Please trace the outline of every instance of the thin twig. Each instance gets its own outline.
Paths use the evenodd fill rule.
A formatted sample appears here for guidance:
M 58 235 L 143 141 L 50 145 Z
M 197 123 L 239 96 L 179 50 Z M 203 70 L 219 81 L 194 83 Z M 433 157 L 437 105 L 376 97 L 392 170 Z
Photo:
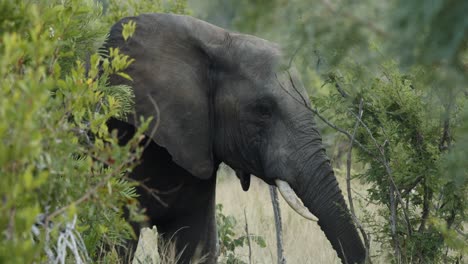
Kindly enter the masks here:
M 318 110 L 312 108 L 307 104 L 306 103 L 305 107 L 315 115 L 320 118 L 323 122 L 337 131 L 345 135 L 348 139 L 353 140 L 354 143 L 361 149 L 371 157 L 375 156 L 376 155 L 371 152 L 358 141 L 355 138 L 354 140 L 351 134 L 345 130 L 335 125 L 328 120 L 319 113 Z M 300 103 L 303 104 L 303 102 L 302 102 L 292 95 L 281 83 L 276 76 L 278 82 L 281 88 L 289 95 L 295 100 Z M 300 93 L 302 100 L 305 100 L 302 96 Z
M 295 57 L 298 53 L 300 49 L 304 46 L 306 42 L 305 40 L 305 36 L 304 34 L 298 46 L 295 50 L 291 57 L 290 58 L 289 62 L 288 63 L 288 68 L 287 66 L 288 70 L 290 68 Z
M 304 106 L 308 107 L 308 101 L 302 96 L 301 92 L 297 89 L 295 85 L 292 77 L 289 70 L 286 72 L 288 73 L 289 81 L 291 82 L 292 86 L 295 91 L 303 101 Z
M 146 191 L 157 201 L 163 206 L 167 208 L 168 206 L 168 204 L 161 199 L 158 195 L 158 190 L 152 188 L 148 186 L 142 182 L 128 177 L 125 177 L 125 179 L 129 181 L 133 181 L 137 182 L 140 187 L 141 187 Z
M 337 131 L 345 135 L 348 139 L 353 141 L 353 143 L 357 145 L 362 150 L 367 154 L 371 156 L 372 157 L 376 155 L 373 153 L 361 144 L 360 142 L 353 138 L 351 134 L 345 130 L 335 125 L 328 120 L 319 113 L 318 110 L 310 109 L 310 110 L 324 122 L 329 126 L 336 130 Z
M 152 104 L 156 112 L 156 118 L 155 122 L 156 122 L 151 132 L 148 136 L 149 138 L 147 142 L 145 143 L 144 147 L 146 150 L 146 148 L 151 142 L 154 135 L 157 131 L 158 127 L 159 128 L 161 116 L 160 118 L 160 110 L 157 104 L 150 94 L 148 92 L 147 96 Z
M 347 187 L 348 197 L 350 208 L 351 213 L 355 216 L 355 211 L 352 197 L 351 186 L 351 173 L 352 155 L 353 141 L 355 138 L 356 132 L 359 125 L 359 121 L 357 119 L 356 121 L 352 135 L 352 140 L 350 140 L 349 151 L 348 149 L 347 160 L 347 164 L 346 179 Z M 362 117 L 363 112 L 362 109 L 363 103 L 363 99 L 361 98 L 359 106 L 359 117 Z
M 342 79 L 335 73 L 330 73 L 329 75 L 328 73 L 328 78 L 322 86 L 322 87 L 327 84 L 329 83 L 334 84 L 335 87 L 340 94 L 343 98 L 348 98 L 349 96 L 340 84 L 338 79 Z
M 379 204 L 370 200 L 369 199 L 358 192 L 356 190 L 352 189 L 352 192 L 356 195 L 358 196 L 368 204 L 372 204 L 377 206 L 381 204 Z
M 168 204 L 162 201 L 160 197 L 157 195 L 165 195 L 173 193 L 179 190 L 182 186 L 182 184 L 179 185 L 174 188 L 167 191 L 161 191 L 150 187 L 144 183 L 146 181 L 150 179 L 144 180 L 142 181 L 131 178 L 127 176 L 124 177 L 124 178 L 129 181 L 131 181 L 135 182 L 145 190 L 150 193 L 153 198 L 154 198 L 159 202 L 165 207 L 168 207 Z
M 244 208 L 245 227 L 245 229 L 247 240 L 248 247 L 249 251 L 249 264 L 252 264 L 252 253 L 251 244 L 251 240 L 248 227 L 248 223 L 246 213 L 246 209 Z

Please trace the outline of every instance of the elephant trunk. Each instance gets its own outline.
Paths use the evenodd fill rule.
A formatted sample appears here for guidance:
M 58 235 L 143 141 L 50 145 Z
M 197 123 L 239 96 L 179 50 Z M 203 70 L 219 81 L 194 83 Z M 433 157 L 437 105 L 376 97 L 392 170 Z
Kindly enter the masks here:
M 296 193 L 310 211 L 313 214 L 319 219 L 318 223 L 343 263 L 364 263 L 366 253 L 363 244 L 353 223 L 352 218 L 346 204 L 330 164 L 323 152 L 320 159 L 315 158 L 305 169 L 301 174 L 303 178 L 291 184 Z

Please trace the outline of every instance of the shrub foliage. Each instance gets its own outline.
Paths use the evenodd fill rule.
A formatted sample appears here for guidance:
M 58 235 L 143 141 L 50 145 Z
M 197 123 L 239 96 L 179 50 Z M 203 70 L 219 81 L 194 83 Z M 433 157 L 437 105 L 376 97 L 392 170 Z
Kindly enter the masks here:
M 379 205 L 378 215 L 367 214 L 363 219 L 375 241 L 381 242 L 397 263 L 455 262 L 461 258 L 468 248 L 462 232 L 466 218 L 466 194 L 468 190 L 467 175 L 445 174 L 447 158 L 447 154 L 453 146 L 454 138 L 451 131 L 459 129 L 461 121 L 460 111 L 467 100 L 462 97 L 454 100 L 452 107 L 440 103 L 442 99 L 437 97 L 419 81 L 427 72 L 421 69 L 416 69 L 408 73 L 402 74 L 394 62 L 382 64 L 380 75 L 366 83 L 356 84 L 355 80 L 358 65 L 353 65 L 348 68 L 340 83 L 332 82 L 329 95 L 314 98 L 317 113 L 340 128 L 353 135 L 356 160 L 366 165 L 356 177 L 369 185 L 368 194 L 364 202 Z
M 115 133 L 109 132 L 105 122 L 110 118 L 124 118 L 132 103 L 132 93 L 129 86 L 107 87 L 108 74 L 118 74 L 133 61 L 115 50 L 107 57 L 101 57 L 95 53 L 103 42 L 108 29 L 120 16 L 138 14 L 144 7 L 146 12 L 167 10 L 185 12 L 185 1 L 141 5 L 142 1 L 110 1 L 104 3 L 107 8 L 104 13 L 101 3 L 90 0 L 44 1 L 1 1 L 0 2 L 0 207 L 0 263 L 40 263 L 50 261 L 90 262 L 99 260 L 113 263 L 117 261 L 114 248 L 128 238 L 135 236 L 123 216 L 123 208 L 127 208 L 133 218 L 142 220 L 138 211 L 134 183 L 127 180 L 125 175 L 135 166 L 141 153 L 139 142 L 146 125 L 142 126 L 127 146 L 119 146 Z M 100 64 L 106 66 L 100 75 Z M 125 6 L 125 13 L 121 12 L 120 6 Z

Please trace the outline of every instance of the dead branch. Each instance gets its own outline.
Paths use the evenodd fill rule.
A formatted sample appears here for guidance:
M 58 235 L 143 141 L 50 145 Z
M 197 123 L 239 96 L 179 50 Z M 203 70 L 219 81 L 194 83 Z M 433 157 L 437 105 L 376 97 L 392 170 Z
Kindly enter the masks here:
M 251 244 L 251 240 L 248 227 L 248 223 L 246 213 L 246 209 L 244 208 L 245 227 L 246 236 L 247 238 L 247 242 L 249 250 L 249 264 L 253 263 L 252 262 L 252 253 Z
M 351 212 L 355 217 L 355 211 L 352 197 L 351 188 L 351 173 L 352 153 L 353 141 L 354 141 L 356 132 L 359 125 L 359 121 L 357 120 L 355 124 L 354 129 L 352 134 L 352 138 L 353 140 L 350 140 L 350 144 L 347 156 L 347 162 L 346 181 L 347 185 L 348 199 L 350 207 Z M 362 112 L 363 99 L 360 100 L 359 111 L 359 117 L 362 117 L 363 111 Z
M 147 96 L 150 101 L 152 104 L 156 113 L 156 122 L 152 130 L 148 136 L 148 141 L 145 143 L 144 148 L 145 150 L 151 142 L 153 137 L 157 131 L 159 127 L 160 123 L 160 110 L 156 102 L 150 94 L 148 92 Z
M 287 66 L 288 70 L 290 68 L 295 57 L 298 53 L 301 48 L 302 50 L 302 48 L 306 43 L 305 35 L 304 35 L 301 40 L 298 46 L 295 50 L 291 57 L 290 58 L 289 62 L 288 63 L 288 68 Z
M 278 196 L 276 187 L 274 186 L 269 186 L 270 195 L 272 202 L 274 213 L 276 231 L 277 245 L 277 254 L 278 264 L 286 264 L 286 259 L 284 255 L 283 245 L 282 230 L 282 226 L 281 215 Z
M 329 74 L 328 73 L 327 79 L 323 85 L 322 86 L 322 87 L 326 85 L 327 84 L 334 83 L 334 85 L 337 90 L 343 98 L 348 98 L 349 96 L 340 84 L 338 79 L 340 78 L 335 74 L 333 73 Z
M 161 194 L 158 190 L 150 187 L 145 184 L 141 181 L 138 181 L 129 177 L 125 176 L 124 178 L 129 181 L 137 182 L 138 186 L 142 187 L 145 191 L 146 191 L 157 201 L 162 205 L 167 208 L 168 206 L 168 204 L 161 199 L 158 195 L 159 194 Z
M 351 134 L 345 130 L 335 125 L 328 120 L 319 113 L 318 110 L 314 109 L 309 106 L 309 104 L 305 104 L 304 106 L 315 115 L 318 117 L 329 126 L 336 130 L 337 131 L 343 134 L 349 139 L 353 141 L 356 145 L 371 157 L 375 156 L 375 154 L 374 154 L 361 144 L 360 142 L 353 138 Z M 283 90 L 290 96 L 295 100 L 300 103 L 303 104 L 303 102 L 302 102 L 292 95 L 282 84 L 278 79 L 276 75 L 276 78 L 278 82 L 278 83 Z M 299 94 L 303 101 L 305 100 L 302 95 L 303 94 Z M 294 82 L 292 84 L 295 90 L 297 90 L 294 86 Z

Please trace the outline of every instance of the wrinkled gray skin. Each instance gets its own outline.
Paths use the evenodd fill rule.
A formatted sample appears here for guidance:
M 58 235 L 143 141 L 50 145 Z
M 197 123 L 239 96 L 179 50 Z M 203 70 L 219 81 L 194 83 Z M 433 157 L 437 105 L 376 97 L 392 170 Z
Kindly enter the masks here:
M 307 108 L 309 104 L 306 92 L 295 72 L 282 67 L 281 52 L 276 45 L 262 39 L 247 35 L 230 32 L 202 21 L 190 17 L 166 14 L 145 14 L 137 17 L 125 18 L 112 27 L 106 47 L 119 47 L 122 52 L 131 56 L 136 61 L 126 71 L 133 79 L 133 83 L 116 76 L 111 76 L 111 84 L 130 84 L 134 89 L 136 99 L 135 116 L 154 117 L 147 134 L 150 142 L 144 153 L 142 164 L 133 171 L 132 177 L 144 181 L 147 186 L 160 191 L 159 197 L 168 205 L 164 207 L 142 188 L 140 200 L 147 211 L 151 224 L 156 225 L 164 240 L 176 241 L 178 251 L 182 252 L 182 263 L 188 263 L 192 256 L 207 255 L 207 263 L 216 263 L 215 185 L 217 168 L 221 161 L 235 169 L 244 189 L 248 189 L 251 174 L 274 186 L 276 179 L 287 181 L 306 206 L 319 220 L 319 224 L 343 263 L 360 263 L 364 261 L 365 251 L 349 213 L 322 144 L 320 135 L 311 113 Z M 127 123 L 112 120 L 109 127 L 118 129 L 122 144 L 126 142 L 138 123 L 136 118 L 130 117 Z M 121 37 L 122 25 L 130 20 L 136 21 L 137 26 L 133 37 L 126 41 Z M 159 121 L 156 133 L 150 133 Z

